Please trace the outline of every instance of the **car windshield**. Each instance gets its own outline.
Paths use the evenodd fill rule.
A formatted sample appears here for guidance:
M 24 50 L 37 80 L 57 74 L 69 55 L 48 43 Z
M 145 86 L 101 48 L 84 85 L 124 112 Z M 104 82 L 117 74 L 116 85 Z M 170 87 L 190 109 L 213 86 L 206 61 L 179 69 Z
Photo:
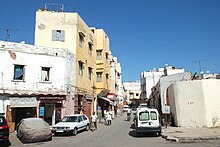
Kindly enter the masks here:
M 62 120 L 62 122 L 78 122 L 77 116 L 67 116 L 69 117 L 64 117 Z

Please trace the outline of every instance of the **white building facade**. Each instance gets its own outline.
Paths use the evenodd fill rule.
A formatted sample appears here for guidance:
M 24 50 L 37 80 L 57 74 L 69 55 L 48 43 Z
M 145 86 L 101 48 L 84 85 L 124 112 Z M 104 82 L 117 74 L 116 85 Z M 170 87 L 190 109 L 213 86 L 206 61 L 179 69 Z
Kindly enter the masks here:
M 16 43 L 0 41 L 0 56 L 1 60 L 0 73 L 0 113 L 4 113 L 7 117 L 11 132 L 15 129 L 16 124 L 23 118 L 30 117 L 41 117 L 51 125 L 52 125 L 66 114 L 70 114 L 74 112 L 74 105 L 73 101 L 75 90 L 74 84 L 75 80 L 75 63 L 75 56 L 70 52 L 66 49 L 60 49 L 28 45 L 20 43 Z
M 125 100 L 127 104 L 132 104 L 130 103 L 136 104 L 138 103 L 140 99 L 141 89 L 140 81 L 136 81 L 134 82 L 123 82 L 123 85 L 125 93 Z

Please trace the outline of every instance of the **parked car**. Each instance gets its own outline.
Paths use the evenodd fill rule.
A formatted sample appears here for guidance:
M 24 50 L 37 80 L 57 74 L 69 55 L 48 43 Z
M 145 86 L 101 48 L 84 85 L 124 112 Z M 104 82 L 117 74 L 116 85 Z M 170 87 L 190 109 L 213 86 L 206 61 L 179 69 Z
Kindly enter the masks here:
M 9 128 L 7 124 L 7 122 L 4 116 L 5 115 L 1 115 L 0 113 L 0 145 L 3 144 L 10 144 L 9 137 Z
M 27 119 L 22 119 L 17 126 L 17 136 L 19 140 L 23 143 L 30 143 L 46 141 L 51 141 L 52 139 L 52 133 L 49 124 L 42 119 L 40 118 L 25 118 Z
M 64 117 L 63 118 L 60 123 L 55 124 L 53 128 L 52 129 L 52 133 L 53 131 L 54 135 L 61 134 L 67 134 L 76 135 L 78 131 L 85 130 L 87 130 L 87 132 L 90 128 L 90 122 L 87 116 L 83 114 L 75 114 L 71 115 L 67 115 Z

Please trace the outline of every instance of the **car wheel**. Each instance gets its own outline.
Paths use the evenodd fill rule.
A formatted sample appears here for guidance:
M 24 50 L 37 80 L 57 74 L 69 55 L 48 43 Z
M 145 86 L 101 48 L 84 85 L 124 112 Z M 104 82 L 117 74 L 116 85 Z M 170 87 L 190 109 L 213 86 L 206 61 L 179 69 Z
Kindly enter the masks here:
M 86 131 L 90 130 L 89 129 L 89 124 L 87 124 L 86 127 Z
M 74 128 L 73 132 L 72 130 L 72 135 L 74 135 L 74 137 L 77 133 L 77 128 Z

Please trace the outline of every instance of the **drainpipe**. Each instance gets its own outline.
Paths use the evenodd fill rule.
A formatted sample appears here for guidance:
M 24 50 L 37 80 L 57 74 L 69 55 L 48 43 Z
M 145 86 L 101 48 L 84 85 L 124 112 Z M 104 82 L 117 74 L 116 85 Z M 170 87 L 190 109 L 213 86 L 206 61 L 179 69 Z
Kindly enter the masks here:
M 5 109 L 4 100 L 4 94 L 2 98 L 2 103 L 3 113 L 5 113 Z M 2 78 L 2 91 L 3 89 L 3 72 L 1 70 Z
M 2 78 L 2 90 L 3 88 L 3 72 L 1 70 Z

